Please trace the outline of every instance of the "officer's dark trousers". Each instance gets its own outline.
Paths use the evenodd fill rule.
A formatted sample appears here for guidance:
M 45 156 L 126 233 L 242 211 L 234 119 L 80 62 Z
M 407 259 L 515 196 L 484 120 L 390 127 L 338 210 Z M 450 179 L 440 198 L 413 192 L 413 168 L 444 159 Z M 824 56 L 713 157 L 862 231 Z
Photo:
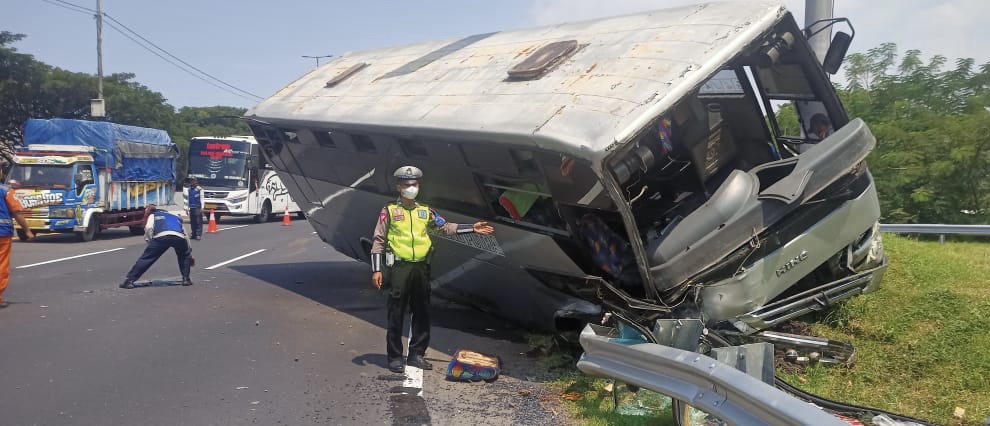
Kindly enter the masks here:
M 202 209 L 197 207 L 198 208 L 190 208 L 189 211 L 191 230 L 191 238 L 198 238 L 202 236 L 203 218 Z
M 429 281 L 430 266 L 425 262 L 405 262 L 397 261 L 390 270 L 389 283 L 389 297 L 387 305 L 388 319 L 386 342 L 388 361 L 399 359 L 403 356 L 403 348 L 402 341 L 404 316 L 408 305 L 411 311 L 411 335 L 409 343 L 409 355 L 424 355 L 429 345 L 430 335 L 430 319 L 429 308 L 431 292 Z
M 136 281 L 170 248 L 174 249 L 177 256 L 179 268 L 183 278 L 189 277 L 190 272 L 191 254 L 191 248 L 185 238 L 173 235 L 168 235 L 152 239 L 148 244 L 145 250 L 127 275 L 127 280 Z

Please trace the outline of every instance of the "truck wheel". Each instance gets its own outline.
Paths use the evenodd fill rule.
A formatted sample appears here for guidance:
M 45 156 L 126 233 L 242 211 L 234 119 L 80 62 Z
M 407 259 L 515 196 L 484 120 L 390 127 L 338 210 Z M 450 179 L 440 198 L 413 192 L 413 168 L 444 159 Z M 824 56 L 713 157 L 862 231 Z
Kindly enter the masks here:
M 272 216 L 272 206 L 269 200 L 265 200 L 260 213 L 254 217 L 256 223 L 265 223 L 270 221 Z
M 27 236 L 25 231 L 21 229 L 17 229 L 16 231 L 18 239 L 23 242 L 23 241 L 27 241 Z
M 146 232 L 143 226 L 135 225 L 137 226 L 129 226 L 129 230 L 131 234 L 135 236 L 142 235 Z
M 99 223 L 98 216 L 94 214 L 90 218 L 87 224 L 87 227 L 85 231 L 76 231 L 75 233 L 79 241 L 87 242 L 92 240 L 96 235 L 99 228 Z

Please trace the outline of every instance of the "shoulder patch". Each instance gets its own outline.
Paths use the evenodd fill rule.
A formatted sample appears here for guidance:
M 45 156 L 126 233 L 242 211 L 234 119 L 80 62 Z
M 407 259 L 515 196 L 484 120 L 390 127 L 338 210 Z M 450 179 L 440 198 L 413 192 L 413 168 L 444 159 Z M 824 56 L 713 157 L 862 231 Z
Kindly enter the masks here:
M 441 227 L 445 225 L 447 223 L 445 219 L 435 210 L 431 208 L 429 210 L 430 213 L 433 217 L 434 222 L 437 227 Z

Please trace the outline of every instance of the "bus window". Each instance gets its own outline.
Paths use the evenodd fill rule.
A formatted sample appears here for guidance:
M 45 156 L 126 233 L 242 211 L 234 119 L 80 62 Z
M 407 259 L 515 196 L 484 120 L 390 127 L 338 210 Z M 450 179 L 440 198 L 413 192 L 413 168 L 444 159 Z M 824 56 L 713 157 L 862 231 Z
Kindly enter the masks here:
M 553 200 L 545 185 L 531 179 L 516 179 L 500 178 L 478 174 L 478 178 L 483 188 L 483 193 L 498 219 L 551 233 L 567 235 L 566 228 L 557 210 Z

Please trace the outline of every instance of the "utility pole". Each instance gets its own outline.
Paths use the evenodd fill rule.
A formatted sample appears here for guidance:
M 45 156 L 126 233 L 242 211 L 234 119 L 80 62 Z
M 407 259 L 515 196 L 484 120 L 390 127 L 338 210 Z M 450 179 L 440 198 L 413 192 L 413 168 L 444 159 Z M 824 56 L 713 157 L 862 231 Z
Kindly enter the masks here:
M 833 18 L 834 10 L 834 0 L 805 0 L 805 27 L 808 28 L 811 24 L 820 20 Z M 809 43 L 815 53 L 820 64 L 823 60 L 831 42 L 832 31 L 830 26 L 829 28 L 817 34 L 809 39 Z M 823 25 L 824 23 L 818 24 Z
M 333 55 L 312 56 L 306 55 L 304 55 L 301 57 L 306 58 L 314 58 L 316 61 L 316 67 L 319 67 L 319 60 L 322 58 L 329 58 L 333 56 Z
M 91 116 L 95 118 L 100 117 L 105 117 L 105 108 L 103 96 L 103 78 L 102 55 L 102 15 L 101 0 L 96 0 L 97 43 L 98 70 L 97 91 L 97 98 L 91 101 Z

